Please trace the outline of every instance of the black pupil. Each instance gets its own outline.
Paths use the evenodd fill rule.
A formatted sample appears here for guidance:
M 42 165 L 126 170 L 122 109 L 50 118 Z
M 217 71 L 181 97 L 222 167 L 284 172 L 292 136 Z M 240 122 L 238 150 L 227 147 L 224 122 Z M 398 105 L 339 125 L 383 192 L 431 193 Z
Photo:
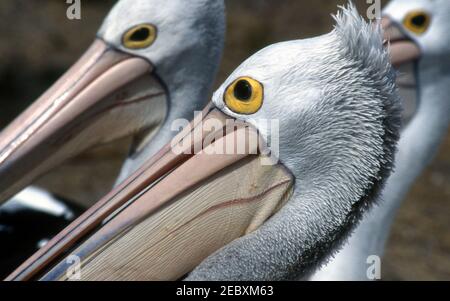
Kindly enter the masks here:
M 250 84 L 247 80 L 239 80 L 236 84 L 234 90 L 234 95 L 236 98 L 237 99 L 243 101 L 247 101 L 251 99 L 252 93 L 252 88 Z
M 140 28 L 133 32 L 133 33 L 130 38 L 133 41 L 144 41 L 149 37 L 150 33 L 149 29 L 147 28 Z
M 427 18 L 425 15 L 421 14 L 422 15 L 418 15 L 412 18 L 412 22 L 415 26 L 420 27 L 424 25 L 425 25 Z

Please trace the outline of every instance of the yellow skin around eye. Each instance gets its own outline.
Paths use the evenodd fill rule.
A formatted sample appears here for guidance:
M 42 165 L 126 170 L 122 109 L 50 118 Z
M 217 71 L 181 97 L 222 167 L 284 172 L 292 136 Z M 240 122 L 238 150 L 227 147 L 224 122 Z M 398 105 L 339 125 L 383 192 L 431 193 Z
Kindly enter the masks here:
M 427 30 L 430 23 L 431 18 L 430 18 L 429 14 L 426 13 L 422 11 L 416 11 L 408 14 L 405 18 L 403 22 L 404 25 L 407 29 L 416 34 L 423 34 Z M 420 26 L 415 25 L 413 22 L 414 17 L 420 16 L 421 15 L 426 16 L 426 20 L 424 24 Z
M 263 103 L 264 92 L 262 84 L 255 80 L 251 78 L 247 77 L 242 77 L 235 80 L 227 89 L 224 96 L 225 103 L 230 110 L 236 113 L 241 114 L 248 115 L 256 113 L 261 107 Z M 250 85 L 252 89 L 252 94 L 249 100 L 243 101 L 236 98 L 234 94 L 235 88 L 237 83 L 242 80 L 246 80 Z
M 125 47 L 131 49 L 140 49 L 148 47 L 155 41 L 157 33 L 156 27 L 150 24 L 141 24 L 143 25 L 138 25 L 134 27 L 127 31 L 123 37 L 123 41 L 122 42 Z M 133 34 L 142 29 L 147 29 L 149 33 L 148 37 L 145 40 L 139 41 L 132 40 L 132 38 Z

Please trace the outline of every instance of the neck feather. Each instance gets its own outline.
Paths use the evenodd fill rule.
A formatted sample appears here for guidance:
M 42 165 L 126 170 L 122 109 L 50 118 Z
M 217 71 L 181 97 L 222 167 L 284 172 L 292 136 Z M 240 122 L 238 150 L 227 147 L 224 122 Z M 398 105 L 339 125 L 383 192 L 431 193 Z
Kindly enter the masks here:
M 420 101 L 418 109 L 414 118 L 403 131 L 399 143 L 395 171 L 389 180 L 383 195 L 384 201 L 390 206 L 390 210 L 398 208 L 407 193 L 417 178 L 431 161 L 438 150 L 441 143 L 447 132 L 450 120 L 450 102 L 448 98 L 450 94 L 450 75 L 442 75 L 434 74 L 435 71 L 420 71 L 419 78 L 420 87 L 419 96 Z

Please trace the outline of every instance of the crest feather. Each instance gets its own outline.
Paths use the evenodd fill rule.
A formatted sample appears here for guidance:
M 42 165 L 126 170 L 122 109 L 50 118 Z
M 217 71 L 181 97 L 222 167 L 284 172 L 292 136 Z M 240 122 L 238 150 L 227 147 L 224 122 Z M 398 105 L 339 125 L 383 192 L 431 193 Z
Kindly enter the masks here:
M 384 46 L 383 35 L 383 31 L 379 22 L 374 23 L 365 21 L 363 17 L 359 14 L 354 4 L 350 1 L 346 6 L 340 6 L 340 10 L 333 17 L 336 22 L 334 29 L 334 33 L 338 39 L 340 47 L 340 52 L 347 58 L 358 61 L 363 67 L 377 70 L 381 73 L 387 75 L 394 73 L 393 69 L 391 65 L 388 50 Z

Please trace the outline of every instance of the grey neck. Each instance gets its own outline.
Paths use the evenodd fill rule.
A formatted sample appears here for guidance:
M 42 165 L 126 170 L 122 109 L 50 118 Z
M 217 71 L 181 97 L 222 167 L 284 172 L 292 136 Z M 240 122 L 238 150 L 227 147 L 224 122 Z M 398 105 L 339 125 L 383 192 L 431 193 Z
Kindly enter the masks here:
M 429 68 L 419 73 L 420 95 L 420 102 L 418 110 L 415 117 L 402 133 L 399 145 L 395 171 L 389 180 L 383 194 L 383 198 L 387 203 L 391 205 L 391 209 L 397 209 L 412 185 L 423 170 L 428 165 L 435 155 L 438 150 L 441 143 L 447 132 L 450 120 L 450 74 L 447 72 L 442 72 L 436 68 Z M 396 214 L 395 211 L 390 214 Z
M 348 242 L 330 262 L 311 277 L 312 280 L 358 280 L 367 279 L 367 258 L 371 255 L 382 256 L 392 223 L 401 204 L 413 184 L 433 158 L 446 134 L 450 120 L 450 74 L 436 66 L 447 67 L 433 62 L 425 62 L 419 77 L 419 82 L 421 89 L 419 93 L 420 104 L 417 112 L 409 125 L 403 131 L 398 146 L 398 152 L 396 158 L 396 165 L 393 173 L 388 180 L 382 194 L 379 198 L 378 204 L 367 214 L 350 238 Z M 427 65 L 432 67 L 427 71 Z

